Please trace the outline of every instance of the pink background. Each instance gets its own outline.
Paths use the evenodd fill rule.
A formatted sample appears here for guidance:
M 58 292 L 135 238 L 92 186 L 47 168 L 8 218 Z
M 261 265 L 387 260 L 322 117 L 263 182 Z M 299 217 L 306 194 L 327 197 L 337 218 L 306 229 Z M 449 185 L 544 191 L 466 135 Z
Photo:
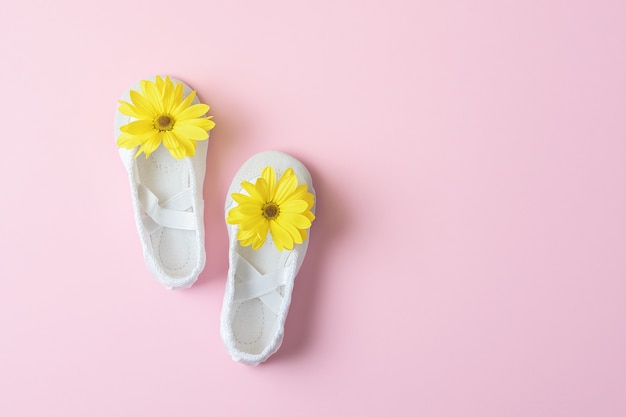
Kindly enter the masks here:
M 11 1 L 3 3 L 0 23 L 2 160 L 0 167 L 3 203 L 0 209 L 0 416 L 64 417 L 133 416 L 472 416 L 481 417 L 626 416 L 626 163 L 626 3 L 622 1 L 181 1 Z M 205 189 L 208 263 L 197 284 L 190 290 L 169 293 L 148 275 L 135 232 L 126 178 L 113 141 L 113 115 L 119 95 L 137 80 L 157 73 L 169 74 L 187 81 L 211 107 L 217 123 L 210 142 Z M 318 195 L 318 219 L 313 227 L 310 251 L 297 283 L 283 347 L 269 362 L 255 369 L 231 361 L 217 331 L 227 268 L 227 238 L 222 209 L 227 187 L 240 164 L 255 152 L 270 149 L 284 150 L 303 160 L 313 173 Z

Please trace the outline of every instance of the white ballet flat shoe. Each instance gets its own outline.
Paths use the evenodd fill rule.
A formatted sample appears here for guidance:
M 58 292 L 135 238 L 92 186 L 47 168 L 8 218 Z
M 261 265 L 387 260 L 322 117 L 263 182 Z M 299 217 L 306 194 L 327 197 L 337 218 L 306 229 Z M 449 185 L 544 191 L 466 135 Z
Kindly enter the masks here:
M 258 154 L 249 159 L 236 174 L 227 195 L 225 209 L 229 238 L 229 269 L 221 316 L 221 334 L 225 347 L 235 361 L 255 366 L 266 360 L 279 349 L 283 339 L 284 328 L 296 276 L 303 262 L 309 243 L 308 228 L 313 219 L 315 195 L 310 174 L 301 162 L 285 153 L 271 151 Z M 286 226 L 289 222 L 297 224 L 299 236 L 291 226 Z M 270 185 L 272 175 L 278 179 L 276 184 Z M 253 189 L 256 180 L 256 187 L 264 196 Z M 276 228 L 282 224 L 282 231 Z M 249 182 L 244 188 L 243 182 Z
M 127 126 L 138 119 L 122 112 L 134 114 L 139 105 L 131 99 L 139 100 L 136 96 L 147 88 L 147 81 L 164 88 L 164 83 L 171 82 L 169 78 L 156 77 L 136 84 L 124 94 L 115 118 L 115 135 L 119 148 L 119 153 L 128 175 L 135 221 L 147 266 L 153 277 L 170 289 L 187 288 L 194 283 L 205 266 L 203 185 L 206 167 L 206 156 L 208 144 L 208 130 L 205 139 L 191 140 L 185 139 L 184 145 L 193 156 L 182 156 L 185 150 L 180 143 L 174 143 L 171 136 L 167 138 L 167 145 L 175 151 L 169 150 L 164 139 L 154 151 L 139 144 L 131 148 L 127 145 L 135 139 L 123 133 L 130 130 Z M 180 98 L 195 97 L 187 105 L 188 109 L 200 103 L 190 87 L 178 80 L 172 80 L 172 86 L 181 85 L 175 89 Z M 154 128 L 161 127 L 174 131 L 171 126 L 178 122 L 170 115 L 154 118 Z M 199 122 L 204 127 L 212 128 L 214 122 Z M 196 114 L 209 106 L 193 107 Z M 167 104 L 163 104 L 162 111 L 167 112 Z M 197 130 L 192 129 L 193 134 L 199 136 Z M 137 154 L 143 150 L 148 156 Z M 121 147 L 120 143 L 126 144 L 128 149 Z M 129 107 L 124 108 L 124 101 Z

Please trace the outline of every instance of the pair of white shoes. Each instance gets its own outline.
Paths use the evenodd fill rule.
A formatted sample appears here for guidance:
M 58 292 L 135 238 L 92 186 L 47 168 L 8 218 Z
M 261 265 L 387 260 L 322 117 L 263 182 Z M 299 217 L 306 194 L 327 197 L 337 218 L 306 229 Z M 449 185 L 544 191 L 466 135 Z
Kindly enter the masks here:
M 214 125 L 210 117 L 205 117 L 209 107 L 200 103 L 191 88 L 180 81 L 158 76 L 138 83 L 123 95 L 115 120 L 115 135 L 121 158 L 128 174 L 135 220 L 146 263 L 151 274 L 169 289 L 188 288 L 194 283 L 205 266 L 203 181 L 205 176 L 208 132 Z M 268 359 L 281 345 L 295 278 L 302 264 L 308 245 L 308 230 L 314 218 L 315 195 L 310 174 L 301 162 L 283 152 L 270 151 L 254 155 L 237 172 L 228 191 L 225 204 L 225 215 L 229 237 L 229 268 L 221 317 L 221 335 L 225 346 L 233 359 L 251 365 L 256 365 Z

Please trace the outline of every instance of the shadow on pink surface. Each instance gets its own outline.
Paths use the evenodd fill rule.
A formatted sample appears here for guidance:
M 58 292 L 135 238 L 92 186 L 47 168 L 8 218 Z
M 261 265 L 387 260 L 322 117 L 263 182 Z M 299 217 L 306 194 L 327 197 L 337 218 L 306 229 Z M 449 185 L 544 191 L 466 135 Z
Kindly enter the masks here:
M 285 335 L 283 343 L 279 351 L 267 361 L 265 366 L 302 357 L 303 352 L 312 346 L 315 334 L 317 311 L 321 307 L 320 298 L 325 281 L 330 278 L 325 275 L 328 255 L 333 249 L 333 242 L 350 227 L 349 218 L 347 214 L 339 192 L 333 188 L 332 184 L 310 164 L 296 156 L 305 163 L 312 175 L 316 194 L 316 218 L 311 230 L 310 243 L 305 260 L 296 279 L 289 312 L 285 327 Z
M 203 192 L 203 196 L 205 203 L 205 234 L 206 266 L 193 287 L 202 287 L 212 281 L 218 281 L 224 285 L 228 270 L 228 236 L 224 218 L 224 208 L 225 194 L 232 179 L 231 174 L 227 169 L 226 156 L 234 152 L 240 152 L 243 126 L 227 116 L 215 111 L 216 128 L 211 134 L 207 157 L 207 166 Z M 213 107 L 209 114 L 214 114 Z

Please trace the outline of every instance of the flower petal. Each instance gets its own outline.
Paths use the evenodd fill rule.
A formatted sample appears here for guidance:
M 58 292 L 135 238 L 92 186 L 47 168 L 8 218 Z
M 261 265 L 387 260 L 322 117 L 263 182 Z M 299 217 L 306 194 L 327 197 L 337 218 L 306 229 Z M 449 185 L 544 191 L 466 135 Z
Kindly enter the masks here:
M 185 125 L 198 127 L 206 131 L 212 130 L 215 126 L 215 122 L 207 118 L 195 118 L 197 119 L 177 120 L 177 125 Z
M 138 119 L 151 119 L 150 115 L 140 111 L 141 110 L 131 104 L 121 100 L 119 100 L 120 105 L 117 110 L 122 114 Z
M 284 219 L 281 215 L 275 221 L 286 230 L 290 235 L 296 244 L 301 244 L 303 241 L 300 233 L 298 228 L 296 228 L 293 224 L 286 221 Z
M 272 166 L 268 166 L 263 169 L 261 177 L 266 181 L 268 189 L 268 201 L 272 201 L 275 199 L 276 187 L 276 175 L 274 170 Z
M 116 144 L 117 142 L 117 146 L 123 148 L 128 149 L 132 149 L 142 143 L 141 138 L 140 136 L 131 135 L 124 133 L 122 133 L 118 138 Z
M 255 186 L 251 183 L 247 181 L 243 181 L 241 185 L 244 189 L 255 201 L 259 201 L 262 205 L 263 204 L 268 201 L 265 195 L 261 195 Z
M 132 135 L 141 135 L 149 132 L 155 130 L 153 122 L 150 120 L 136 120 L 120 127 L 120 130 L 125 133 L 128 133 Z
M 176 139 L 176 137 L 170 132 L 163 132 L 163 142 L 164 146 L 168 149 L 173 157 L 179 160 L 185 158 L 185 150 Z
M 185 137 L 189 139 L 198 140 L 203 140 L 207 139 L 209 135 L 205 130 L 195 126 L 176 123 L 173 129 L 174 133 L 179 137 Z
M 245 230 L 248 229 L 254 229 L 260 224 L 267 221 L 261 214 L 260 214 L 252 216 L 248 216 L 239 223 L 241 228 Z
M 288 212 L 293 213 L 301 213 L 307 210 L 308 206 L 307 202 L 303 200 L 288 200 L 280 205 L 280 213 L 286 213 Z
M 256 239 L 260 239 L 262 235 L 262 239 L 265 240 L 266 238 L 267 231 L 269 227 L 269 223 L 266 219 L 262 219 L 251 228 L 244 229 L 240 227 L 238 231 L 238 239 L 249 239 L 251 238 Z M 265 230 L 265 233 L 262 232 Z
M 156 84 L 150 81 L 146 80 L 142 80 L 140 83 L 142 92 L 144 97 L 149 100 L 155 110 L 159 113 L 164 113 L 162 96 L 157 88 Z
M 178 142 L 179 146 L 181 146 L 185 151 L 185 155 L 189 157 L 191 157 L 195 155 L 196 145 L 196 141 L 191 140 L 183 137 L 177 136 L 175 132 L 173 131 L 169 132 L 173 137 L 174 140 Z
M 210 107 L 205 104 L 195 104 L 180 112 L 177 116 L 177 120 L 187 120 L 197 118 L 206 114 Z
M 188 108 L 193 101 L 196 95 L 196 91 L 194 89 L 189 95 L 176 106 L 172 112 L 172 115 L 176 118 L 177 118 L 179 114 L 183 111 Z
M 162 141 L 162 133 L 157 133 L 148 140 L 144 142 L 135 155 L 135 158 L 144 151 L 146 159 L 159 147 Z
M 264 201 L 262 202 L 265 203 L 271 201 L 269 192 L 269 188 L 267 183 L 265 179 L 260 177 L 256 179 L 255 187 L 258 192 Z
M 229 224 L 238 224 L 246 218 L 239 210 L 239 206 L 237 206 L 237 207 L 230 209 L 227 216 L 226 221 Z
M 288 200 L 296 199 L 300 200 L 300 199 L 304 200 L 309 201 L 309 199 L 313 199 L 313 195 L 307 191 L 307 186 L 306 184 L 302 184 L 298 186 L 297 186 L 295 190 L 285 198 L 289 199 Z
M 184 87 L 182 83 L 178 82 L 175 86 L 174 89 L 170 110 L 173 112 L 176 107 L 182 102 L 183 98 L 183 93 Z
M 256 200 L 249 195 L 238 193 L 232 193 L 231 196 L 235 202 L 240 203 L 238 204 L 254 203 L 259 201 L 257 200 Z
M 280 252 L 285 248 L 289 250 L 293 249 L 294 243 L 292 238 L 288 231 L 275 221 L 270 221 L 269 223 L 270 231 L 276 247 Z
M 279 205 L 286 201 L 287 197 L 296 190 L 298 183 L 297 179 L 292 168 L 288 168 L 282 175 L 278 182 L 275 201 Z
M 270 222 L 266 220 L 257 227 L 257 234 L 255 238 L 255 240 L 252 246 L 252 250 L 257 250 L 261 248 L 265 242 L 266 240 Z
M 282 222 L 286 222 L 292 224 L 299 229 L 307 229 L 311 226 L 311 222 L 305 215 L 296 213 L 281 213 L 279 217 L 281 217 Z
M 130 96 L 133 103 L 137 108 L 150 115 L 151 119 L 158 115 L 158 112 L 154 105 L 145 97 L 135 90 L 130 90 Z
M 316 217 L 310 209 L 301 214 L 308 218 L 310 222 L 313 222 L 316 218 Z
M 174 105 L 175 101 L 175 89 L 174 85 L 168 75 L 160 88 L 157 83 L 158 88 L 161 93 L 163 101 L 163 109 L 165 113 L 170 113 L 173 109 Z
M 148 140 L 152 138 L 152 136 L 158 133 L 152 131 L 142 135 L 132 135 L 127 133 L 123 133 L 118 137 L 117 144 L 120 147 L 127 149 L 132 149 Z
M 239 208 L 239 213 L 246 216 L 253 216 L 258 215 L 262 213 L 262 207 L 257 203 L 243 203 L 245 204 L 241 204 L 237 207 Z

